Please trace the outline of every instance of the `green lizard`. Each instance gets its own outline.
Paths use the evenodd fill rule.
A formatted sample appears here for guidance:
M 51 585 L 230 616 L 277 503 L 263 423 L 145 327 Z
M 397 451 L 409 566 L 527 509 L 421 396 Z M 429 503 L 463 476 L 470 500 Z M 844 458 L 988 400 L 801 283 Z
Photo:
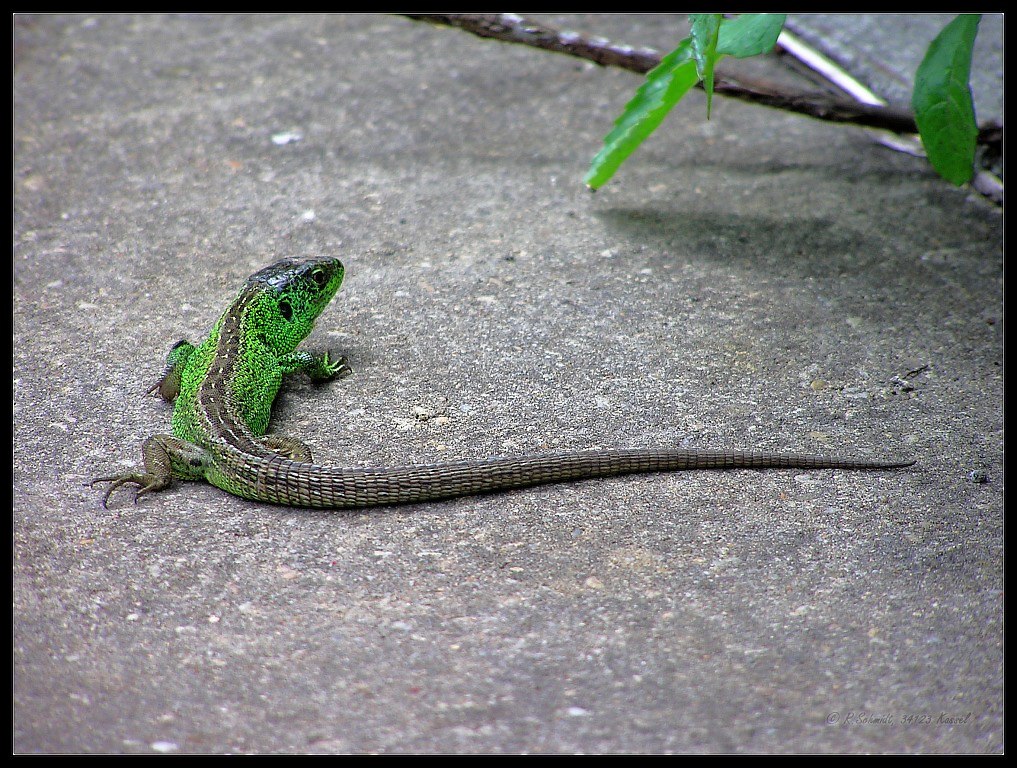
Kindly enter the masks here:
M 543 484 L 632 473 L 729 468 L 877 469 L 910 466 L 911 460 L 877 461 L 757 451 L 674 449 L 619 449 L 378 468 L 340 468 L 313 464 L 310 448 L 297 439 L 266 435 L 272 405 L 285 374 L 302 371 L 316 381 L 330 380 L 351 373 L 345 358 L 295 350 L 341 286 L 345 268 L 336 258 L 300 262 L 284 260 L 254 273 L 200 346 L 180 340 L 170 352 L 162 376 L 149 391 L 174 404 L 171 435 L 153 435 L 143 443 L 144 469 L 92 481 L 110 483 L 102 504 L 122 485 L 136 485 L 135 502 L 145 493 L 166 489 L 174 478 L 204 480 L 235 495 L 250 499 L 302 507 L 351 508 L 429 501 Z

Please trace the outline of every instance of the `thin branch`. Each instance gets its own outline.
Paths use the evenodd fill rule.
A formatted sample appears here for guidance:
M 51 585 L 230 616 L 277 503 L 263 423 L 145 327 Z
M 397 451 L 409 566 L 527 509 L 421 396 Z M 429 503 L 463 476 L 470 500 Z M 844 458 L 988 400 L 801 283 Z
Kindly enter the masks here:
M 572 32 L 562 32 L 534 20 L 514 14 L 403 14 L 410 19 L 457 27 L 481 37 L 522 44 L 586 59 L 602 66 L 613 66 L 644 74 L 660 64 L 661 54 L 654 49 L 615 45 L 603 38 L 591 38 Z
M 663 56 L 654 49 L 616 45 L 603 38 L 585 36 L 577 33 L 560 31 L 532 19 L 514 14 L 404 14 L 411 19 L 460 28 L 478 36 L 531 46 L 588 60 L 602 66 L 612 66 L 643 74 L 658 66 Z M 867 104 L 835 97 L 819 92 L 790 92 L 781 87 L 757 79 L 717 75 L 714 86 L 715 93 L 753 103 L 793 112 L 829 122 L 846 123 L 887 130 L 900 134 L 913 134 L 918 132 L 913 113 L 906 107 Z M 1001 126 L 988 124 L 979 131 L 979 142 L 989 144 L 1000 138 Z

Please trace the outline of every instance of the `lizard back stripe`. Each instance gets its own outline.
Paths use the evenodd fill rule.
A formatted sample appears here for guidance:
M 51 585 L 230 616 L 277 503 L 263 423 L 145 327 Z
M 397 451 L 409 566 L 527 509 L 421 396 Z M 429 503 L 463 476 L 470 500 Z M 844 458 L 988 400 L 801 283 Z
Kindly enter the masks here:
M 234 394 L 229 382 L 235 377 L 238 363 L 242 358 L 242 350 L 244 335 L 246 331 L 244 318 L 248 317 L 249 306 L 257 296 L 252 290 L 244 290 L 222 317 L 218 341 L 214 355 L 197 393 L 198 407 L 196 411 L 204 421 L 204 430 L 211 438 L 210 443 L 206 448 L 214 454 L 236 452 L 228 462 L 234 472 L 241 466 L 274 454 L 259 443 L 239 415 L 234 404 Z

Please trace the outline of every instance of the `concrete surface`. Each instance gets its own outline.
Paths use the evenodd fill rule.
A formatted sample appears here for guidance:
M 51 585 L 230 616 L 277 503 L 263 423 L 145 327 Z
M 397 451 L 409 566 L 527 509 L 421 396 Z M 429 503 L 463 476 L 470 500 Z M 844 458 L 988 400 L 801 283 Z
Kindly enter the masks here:
M 786 26 L 822 53 L 842 65 L 884 99 L 893 103 L 909 105 L 916 71 L 925 55 L 927 46 L 956 15 L 947 13 L 887 14 L 790 14 Z M 1003 38 L 1001 14 L 983 14 L 973 52 L 970 80 L 978 122 L 1003 121 Z
M 1002 750 L 1002 214 L 981 198 L 939 181 L 920 159 L 881 149 L 860 132 L 721 99 L 707 124 L 696 93 L 596 196 L 582 189 L 583 170 L 638 81 L 633 75 L 388 16 L 32 16 L 15 18 L 14 445 L 14 752 L 998 752 Z M 279 257 L 339 254 L 349 280 L 308 343 L 345 351 L 357 373 L 325 388 L 294 379 L 277 407 L 274 430 L 303 437 L 323 461 L 367 464 L 611 445 L 756 447 L 918 458 L 913 470 L 878 472 L 695 472 L 583 483 L 361 514 L 296 510 L 240 501 L 203 484 L 180 484 L 133 507 L 122 495 L 105 511 L 88 479 L 135 465 L 144 436 L 169 429 L 169 407 L 143 395 L 175 339 L 204 334 L 247 274 Z M 669 47 L 679 23 L 667 17 L 591 16 L 549 20 L 626 43 Z

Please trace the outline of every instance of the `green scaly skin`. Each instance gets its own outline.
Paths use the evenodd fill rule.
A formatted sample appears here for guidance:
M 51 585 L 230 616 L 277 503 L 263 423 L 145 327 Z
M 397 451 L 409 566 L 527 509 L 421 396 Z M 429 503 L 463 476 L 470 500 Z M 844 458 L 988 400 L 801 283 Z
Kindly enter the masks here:
M 302 371 L 315 381 L 327 381 L 352 373 L 344 358 L 296 350 L 343 282 L 344 268 L 336 258 L 299 262 L 283 260 L 255 273 L 199 346 L 180 340 L 170 351 L 162 377 L 148 390 L 173 403 L 172 434 L 153 435 L 143 443 L 144 469 L 92 481 L 111 483 L 103 499 L 104 507 L 117 487 L 136 485 L 135 498 L 169 487 L 173 478 L 203 480 L 243 498 L 302 507 L 355 508 L 430 501 L 542 484 L 634 473 L 697 469 L 764 468 L 798 468 L 885 469 L 912 465 L 911 461 L 881 461 L 759 451 L 664 449 L 618 449 L 378 468 L 339 468 L 314 464 L 310 449 L 297 439 L 267 435 L 272 404 L 285 375 Z

